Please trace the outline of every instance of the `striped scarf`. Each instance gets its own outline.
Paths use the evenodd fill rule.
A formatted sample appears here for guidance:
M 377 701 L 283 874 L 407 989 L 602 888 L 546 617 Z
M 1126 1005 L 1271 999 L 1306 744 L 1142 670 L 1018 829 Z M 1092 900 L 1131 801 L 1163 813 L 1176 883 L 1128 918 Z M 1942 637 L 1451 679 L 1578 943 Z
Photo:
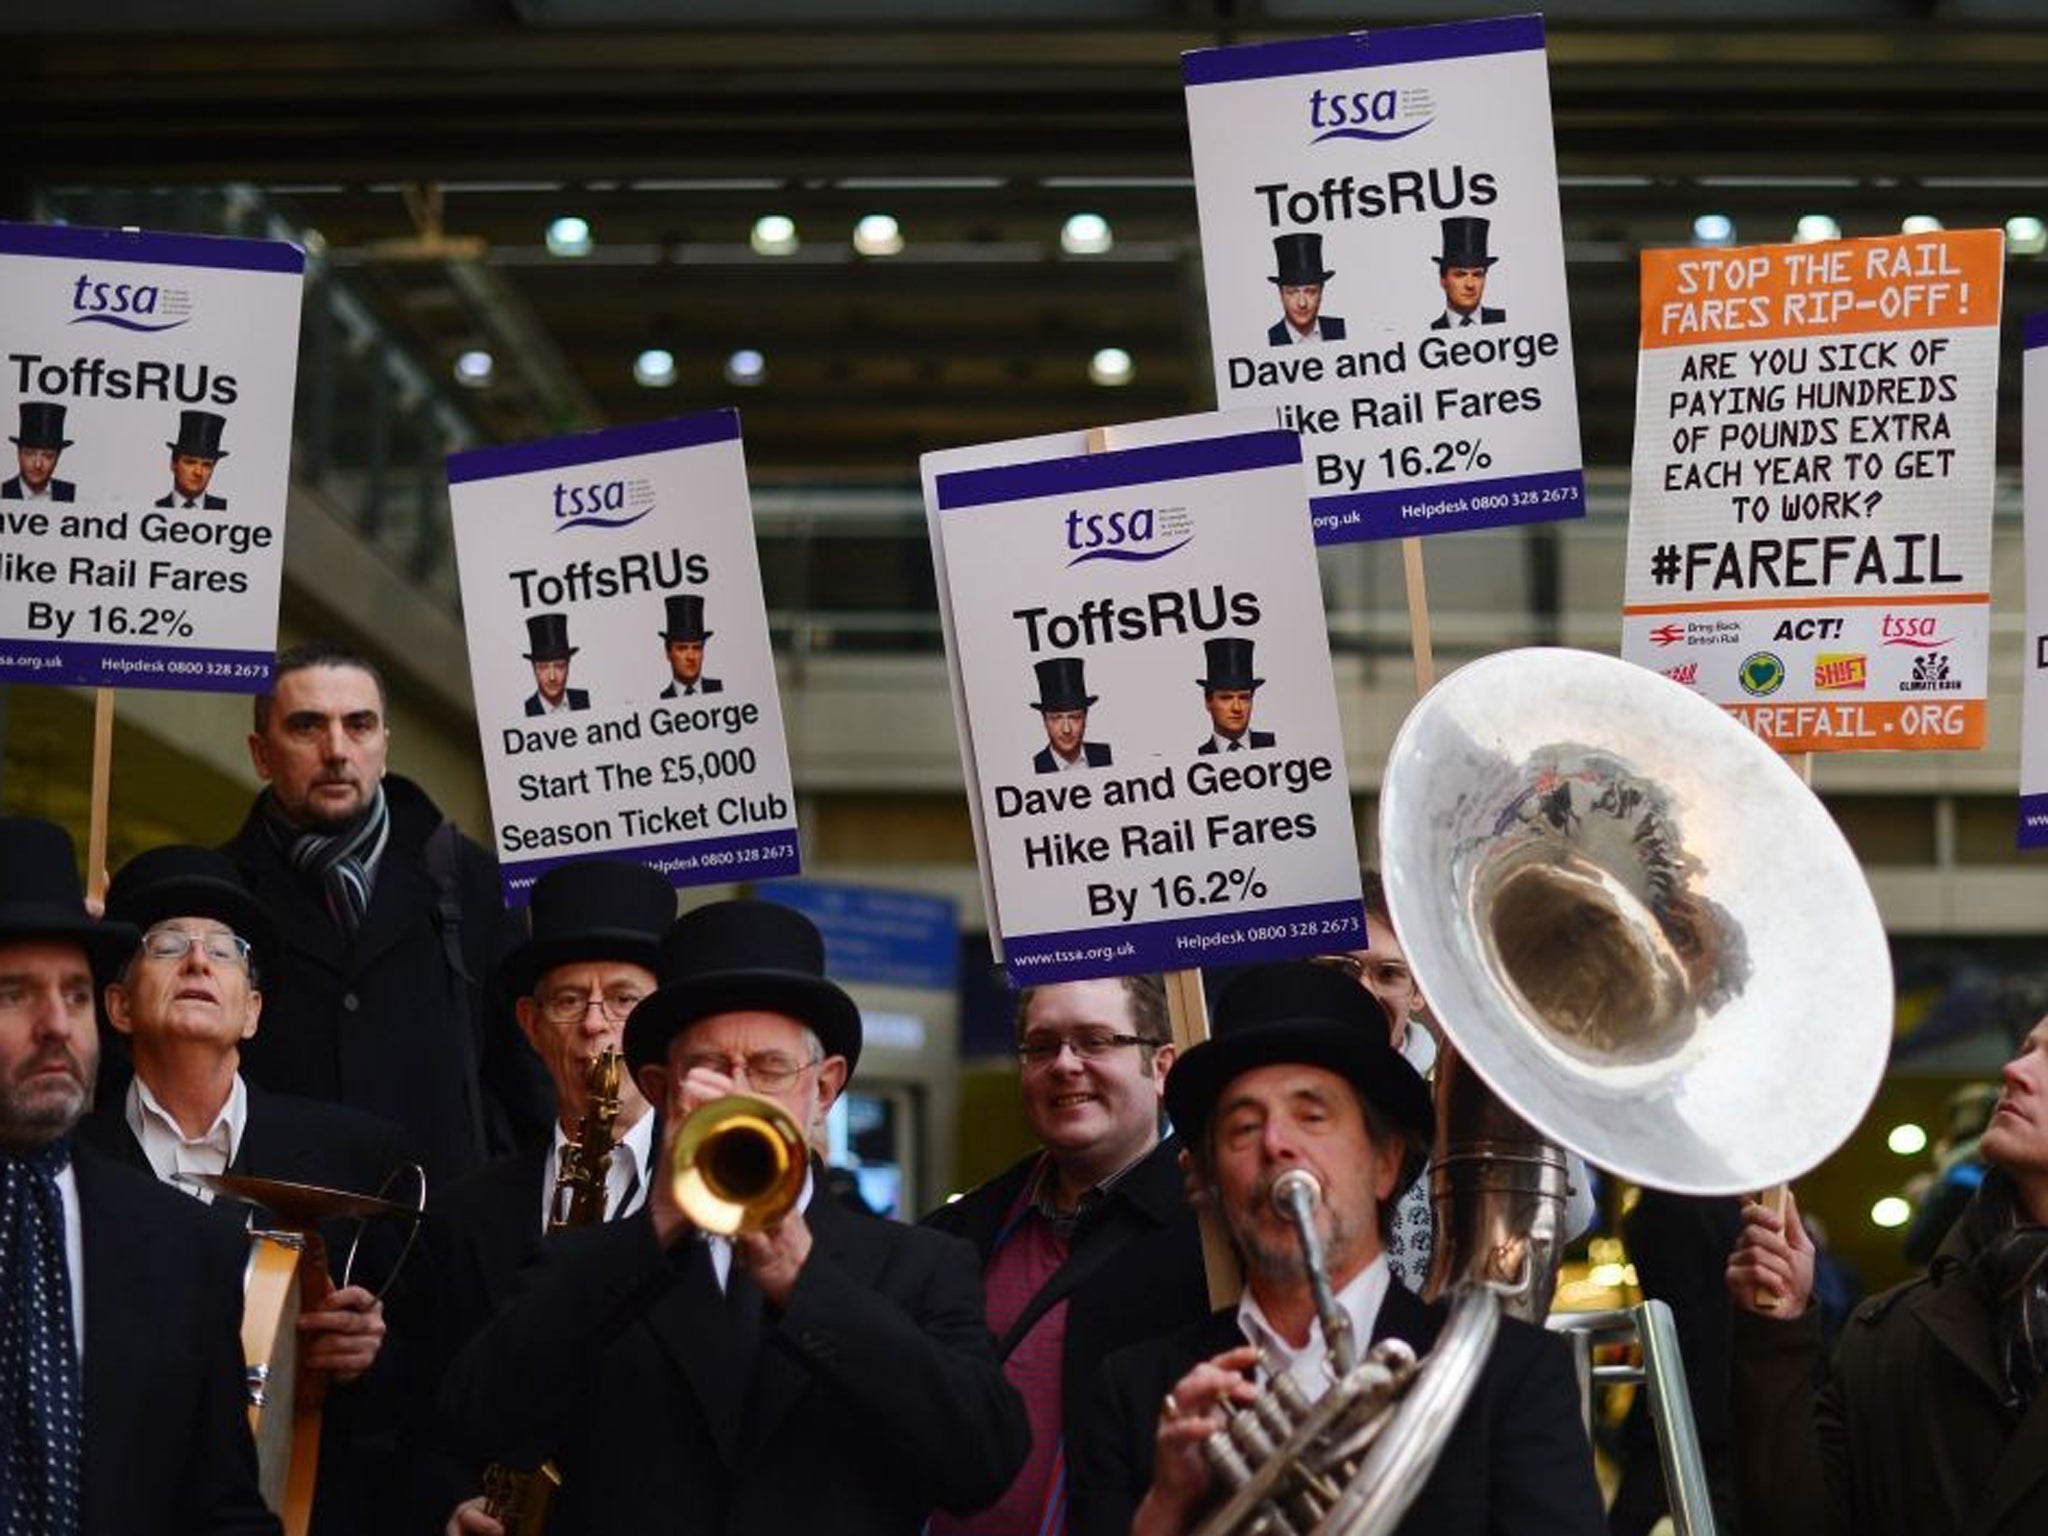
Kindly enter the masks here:
M 1994 1330 L 2000 1349 L 2008 1393 L 2007 1405 L 2025 1414 L 2048 1374 L 2048 1228 L 2026 1221 L 2004 1172 L 1992 1168 L 1959 1223 L 1966 1241 L 1975 1250 L 1970 1261 L 1992 1296 Z
M 360 926 L 371 899 L 377 868 L 389 837 L 390 819 L 384 788 L 380 783 L 370 804 L 352 827 L 333 833 L 300 830 L 289 822 L 273 796 L 264 797 L 265 824 L 292 868 L 319 881 L 330 916 L 346 935 L 353 936 Z

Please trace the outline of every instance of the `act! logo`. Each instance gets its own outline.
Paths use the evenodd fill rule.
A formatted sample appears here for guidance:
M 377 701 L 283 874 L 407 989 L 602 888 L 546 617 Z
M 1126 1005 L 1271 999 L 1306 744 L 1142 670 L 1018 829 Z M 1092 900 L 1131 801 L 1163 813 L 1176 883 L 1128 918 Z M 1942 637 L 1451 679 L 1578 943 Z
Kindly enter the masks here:
M 557 482 L 552 488 L 555 531 L 583 527 L 616 528 L 630 526 L 656 509 L 652 483 L 644 479 L 619 478 L 580 484 Z
M 1187 545 L 1193 539 L 1192 520 L 1185 507 L 1143 508 L 1087 512 L 1075 508 L 1067 513 L 1064 524 L 1066 548 L 1072 553 L 1067 566 L 1102 559 L 1129 562 L 1147 562 L 1162 559 Z
M 1751 654 L 1742 661 L 1738 675 L 1740 684 L 1745 691 L 1753 696 L 1762 697 L 1775 693 L 1784 683 L 1786 674 L 1782 659 L 1772 652 L 1760 651 Z
M 193 302 L 189 291 L 148 283 L 104 280 L 83 272 L 75 280 L 71 294 L 71 325 L 86 323 L 107 325 L 133 332 L 157 333 L 181 326 L 192 319 Z
M 1397 89 L 1330 91 L 1317 87 L 1307 99 L 1311 144 L 1337 139 L 1389 142 L 1406 138 L 1431 125 L 1434 120 L 1433 102 L 1428 92 L 1414 88 Z

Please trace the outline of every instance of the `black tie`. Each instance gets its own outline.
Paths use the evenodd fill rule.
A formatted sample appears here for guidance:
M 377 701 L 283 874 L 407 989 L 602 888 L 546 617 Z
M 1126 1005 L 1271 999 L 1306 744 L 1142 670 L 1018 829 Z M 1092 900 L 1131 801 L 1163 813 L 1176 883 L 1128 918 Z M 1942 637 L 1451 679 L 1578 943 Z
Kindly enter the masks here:
M 82 1383 L 73 1320 L 63 1204 L 56 1178 L 71 1158 L 68 1137 L 24 1159 L 0 1155 L 0 1297 L 5 1297 L 6 1317 L 0 1324 L 0 1414 L 4 1420 L 5 1456 L 0 1456 L 0 1532 L 7 1536 L 76 1536 L 79 1518 L 82 1429 Z

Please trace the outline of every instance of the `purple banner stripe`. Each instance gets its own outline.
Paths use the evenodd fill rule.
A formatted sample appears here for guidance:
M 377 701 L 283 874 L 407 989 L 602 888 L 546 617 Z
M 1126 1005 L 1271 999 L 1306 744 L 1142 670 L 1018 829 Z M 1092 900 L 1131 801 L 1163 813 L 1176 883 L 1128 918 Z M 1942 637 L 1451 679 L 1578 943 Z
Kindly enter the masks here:
M 0 639 L 0 681 L 69 686 L 118 687 L 253 694 L 268 688 L 274 661 L 273 652 L 208 648 Z
M 661 873 L 677 887 L 760 879 L 799 873 L 800 863 L 797 834 L 793 828 L 772 831 L 612 849 L 597 853 L 570 853 L 535 859 L 502 861 L 501 870 L 507 905 L 515 907 L 528 905 L 532 884 L 550 869 L 589 858 L 603 858 L 643 863 Z
M 451 485 L 511 475 L 597 463 L 644 454 L 740 439 L 740 419 L 737 409 L 723 408 L 680 418 L 595 431 L 567 437 L 468 451 L 447 457 L 448 479 Z
M 2022 848 L 2048 847 L 2048 794 L 2032 794 L 2019 796 L 2018 846 Z
M 199 235 L 78 228 L 73 226 L 0 223 L 0 253 L 42 256 L 109 262 L 180 265 L 194 267 L 302 274 L 305 260 L 303 251 L 289 243 Z
M 1333 544 L 1435 534 L 1580 517 L 1585 513 L 1584 471 L 1574 470 L 1326 497 L 1311 497 L 1310 508 L 1317 544 Z
M 999 503 L 1216 475 L 1301 462 L 1300 440 L 1294 433 L 1275 429 L 1200 440 L 956 472 L 939 476 L 935 488 L 941 512 Z
M 1017 987 L 1048 982 L 1207 966 L 1240 965 L 1364 947 L 1363 905 L 1356 900 L 1302 905 L 1272 910 L 1170 919 L 1151 923 L 1003 937 L 1005 967 Z
M 2028 350 L 2048 344 L 2048 312 L 2026 316 L 2024 322 L 2024 348 Z
M 1190 87 L 1221 83 L 1542 49 L 1545 41 L 1541 16 L 1522 16 L 1429 26 L 1393 28 L 1313 39 L 1290 39 L 1268 43 L 1192 51 L 1182 55 L 1184 83 Z

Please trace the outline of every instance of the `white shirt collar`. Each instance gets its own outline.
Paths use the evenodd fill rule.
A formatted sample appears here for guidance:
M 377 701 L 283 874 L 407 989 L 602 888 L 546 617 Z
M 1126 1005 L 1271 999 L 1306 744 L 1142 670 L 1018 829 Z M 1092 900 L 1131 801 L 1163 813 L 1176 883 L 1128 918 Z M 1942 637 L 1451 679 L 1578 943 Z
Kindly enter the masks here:
M 1310 1399 L 1320 1396 L 1332 1383 L 1325 1369 L 1328 1350 L 1320 1318 L 1312 1320 L 1309 1338 L 1298 1350 L 1273 1329 L 1248 1285 L 1242 1295 L 1237 1310 L 1238 1323 L 1247 1340 L 1261 1347 L 1260 1375 L 1263 1381 L 1268 1363 L 1293 1379 Z M 1336 1294 L 1335 1301 L 1350 1319 L 1354 1343 L 1360 1359 L 1364 1356 L 1391 1279 L 1385 1256 L 1380 1254 Z
M 655 1115 L 647 1112 L 614 1145 L 607 1169 L 606 1220 L 614 1220 L 638 1210 L 647 1198 Z M 547 1231 L 552 1212 L 553 1194 L 559 1175 L 562 1153 L 570 1138 L 557 1119 L 546 1162 L 541 1211 L 541 1231 Z
M 1283 331 L 1291 344 L 1305 344 L 1323 341 L 1319 317 L 1306 332 L 1297 330 L 1292 323 L 1283 317 L 1282 322 Z
M 1217 752 L 1228 752 L 1234 750 L 1250 750 L 1249 726 L 1246 731 L 1237 737 L 1233 738 L 1219 731 L 1212 731 L 1211 739 Z
M 248 1098 L 246 1085 L 238 1072 L 233 1078 L 227 1099 L 208 1128 L 199 1137 L 187 1137 L 174 1116 L 164 1109 L 139 1074 L 131 1079 L 126 1102 L 126 1119 L 156 1177 L 210 1204 L 214 1197 L 212 1191 L 176 1178 L 180 1174 L 218 1175 L 227 1172 L 240 1148 L 247 1124 Z
M 22 483 L 22 497 L 26 500 L 37 501 L 51 499 L 54 480 L 46 480 L 40 489 L 30 489 L 24 479 Z
M 82 1367 L 85 1349 L 85 1300 L 84 1249 L 82 1233 L 82 1211 L 75 1169 L 75 1160 L 69 1160 L 56 1176 L 64 1217 L 64 1228 L 74 1339 Z
M 1446 305 L 1444 315 L 1448 328 L 1461 328 L 1468 325 L 1476 326 L 1482 323 L 1481 311 L 1477 308 L 1467 314 L 1463 314 Z
M 557 702 L 550 704 L 544 695 L 536 692 L 536 696 L 539 700 L 543 714 L 549 714 L 569 712 L 571 705 L 566 687 Z
M 1047 747 L 1057 770 L 1062 772 L 1080 770 L 1088 767 L 1085 743 L 1072 759 L 1065 758 L 1055 749 Z

